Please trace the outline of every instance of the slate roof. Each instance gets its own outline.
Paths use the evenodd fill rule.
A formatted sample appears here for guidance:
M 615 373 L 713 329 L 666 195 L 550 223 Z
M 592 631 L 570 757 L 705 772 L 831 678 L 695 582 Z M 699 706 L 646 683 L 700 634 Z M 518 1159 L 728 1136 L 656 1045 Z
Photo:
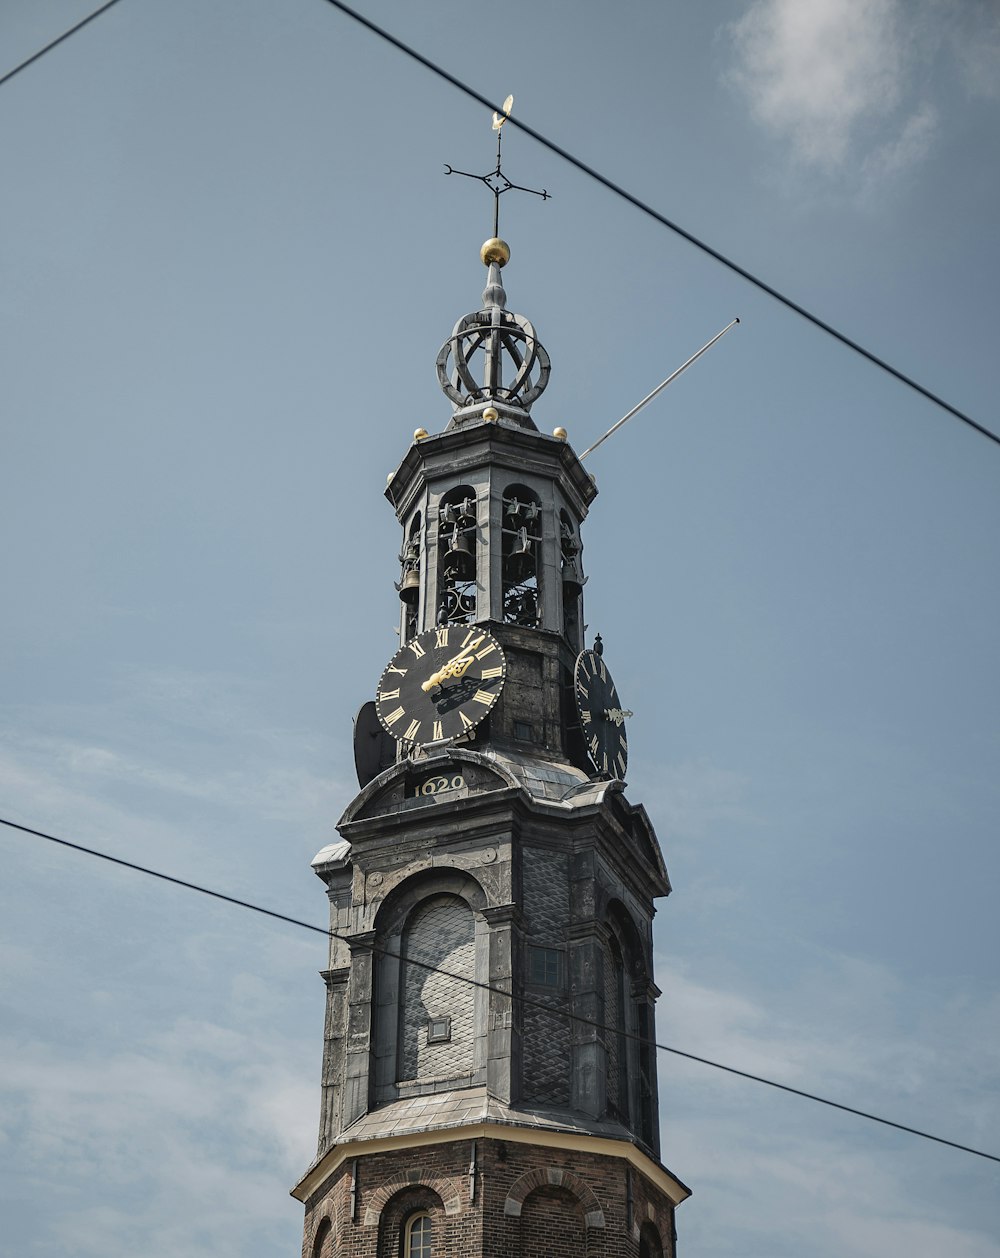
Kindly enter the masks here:
M 485 1087 L 421 1095 L 389 1103 L 365 1114 L 341 1133 L 338 1142 L 362 1141 L 391 1136 L 460 1127 L 478 1123 L 491 1123 L 632 1141 L 631 1134 L 617 1122 L 591 1119 L 570 1110 L 534 1109 L 524 1105 L 512 1107 L 488 1095 Z
M 599 803 L 605 792 L 612 783 L 606 780 L 592 781 L 586 773 L 566 762 L 543 759 L 531 754 L 504 749 L 503 751 L 489 749 L 482 752 L 470 753 L 486 764 L 494 763 L 498 768 L 504 768 L 533 798 L 569 809 Z

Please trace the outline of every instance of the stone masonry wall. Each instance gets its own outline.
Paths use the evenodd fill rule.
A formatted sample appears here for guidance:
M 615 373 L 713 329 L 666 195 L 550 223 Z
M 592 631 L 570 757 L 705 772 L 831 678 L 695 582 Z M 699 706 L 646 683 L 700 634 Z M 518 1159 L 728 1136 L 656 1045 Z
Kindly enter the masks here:
M 522 1013 L 523 1037 L 522 1095 L 525 1100 L 558 1106 L 568 1106 L 570 1102 L 570 1082 L 568 1068 L 572 1051 L 572 1025 L 563 1013 L 568 1010 L 566 941 L 569 922 L 568 857 L 563 851 L 525 846 L 523 850 L 522 894 L 527 944 L 558 949 L 561 960 L 560 981 L 556 989 L 531 984 L 530 958 L 526 958 L 525 990 L 531 1001 L 545 1004 L 553 1010 L 551 1014 L 532 1005 L 524 1005 Z
M 398 1077 L 403 1080 L 426 1080 L 472 1074 L 475 1033 L 475 991 L 465 980 L 475 978 L 475 938 L 473 914 L 467 904 L 456 896 L 438 896 L 423 902 L 410 918 L 405 937 L 405 962 L 402 978 L 402 1011 Z M 431 1019 L 443 1019 L 447 1024 L 447 1032 L 436 1040 L 428 1031 Z

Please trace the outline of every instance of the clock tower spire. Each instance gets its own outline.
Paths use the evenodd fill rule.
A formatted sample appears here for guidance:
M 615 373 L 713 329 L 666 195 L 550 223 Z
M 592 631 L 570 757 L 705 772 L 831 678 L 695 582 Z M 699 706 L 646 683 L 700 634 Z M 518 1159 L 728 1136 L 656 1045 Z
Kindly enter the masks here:
M 437 376 L 453 412 L 440 432 L 419 429 L 385 490 L 400 523 L 400 644 L 355 723 L 359 791 L 338 824 L 339 839 L 319 852 L 312 865 L 328 889 L 331 931 L 318 1157 L 293 1192 L 306 1206 L 305 1258 L 480 1258 L 674 1255 L 674 1209 L 690 1192 L 661 1162 L 655 1061 L 651 918 L 671 884 L 646 810 L 626 797 L 626 719 L 599 640 L 588 650 L 584 641 L 581 527 L 598 490 L 559 428 L 543 434 L 531 414 L 549 379 L 550 361 L 529 320 L 508 310 L 502 275 L 511 251 L 495 234 L 481 249 L 487 279 L 480 309 L 459 319 L 437 357 Z

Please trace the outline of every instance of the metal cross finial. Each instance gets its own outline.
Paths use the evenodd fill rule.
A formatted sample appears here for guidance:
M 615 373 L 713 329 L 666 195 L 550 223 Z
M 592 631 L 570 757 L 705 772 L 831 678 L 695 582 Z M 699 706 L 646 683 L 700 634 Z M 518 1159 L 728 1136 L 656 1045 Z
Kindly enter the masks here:
M 502 194 L 510 190 L 520 190 L 539 196 L 544 200 L 549 199 L 550 195 L 546 190 L 536 190 L 512 183 L 503 173 L 501 167 L 501 150 L 502 128 L 510 114 L 513 104 L 513 96 L 509 95 L 505 100 L 502 114 L 494 111 L 492 127 L 497 133 L 496 167 L 486 174 L 480 175 L 455 169 L 451 165 L 445 164 L 446 175 L 457 174 L 481 181 L 490 189 L 494 196 L 493 237 L 499 236 L 499 201 Z

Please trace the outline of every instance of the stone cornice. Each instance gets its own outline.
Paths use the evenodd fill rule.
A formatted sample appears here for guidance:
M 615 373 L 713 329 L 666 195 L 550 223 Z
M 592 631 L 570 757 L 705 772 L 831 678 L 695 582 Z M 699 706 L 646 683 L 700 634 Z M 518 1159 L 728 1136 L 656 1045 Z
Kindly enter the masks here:
M 291 1191 L 293 1198 L 304 1203 L 318 1192 L 345 1161 L 388 1152 L 468 1140 L 500 1140 L 573 1153 L 585 1153 L 617 1158 L 627 1163 L 662 1191 L 675 1207 L 691 1196 L 691 1190 L 662 1165 L 630 1142 L 576 1132 L 565 1132 L 528 1125 L 523 1127 L 497 1122 L 479 1122 L 463 1126 L 428 1130 L 366 1140 L 350 1141 L 336 1145 L 314 1163 Z

